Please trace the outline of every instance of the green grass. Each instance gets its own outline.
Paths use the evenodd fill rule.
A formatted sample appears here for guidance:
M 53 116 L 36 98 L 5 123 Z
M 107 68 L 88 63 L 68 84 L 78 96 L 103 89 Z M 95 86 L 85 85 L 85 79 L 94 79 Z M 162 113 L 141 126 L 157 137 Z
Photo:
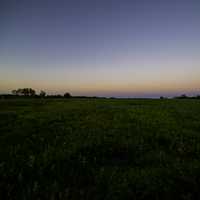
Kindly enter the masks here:
M 44 99 L 20 99 L 18 100 L 0 100 L 0 199 L 96 199 L 100 200 L 127 199 L 200 199 L 200 100 L 143 100 L 91 99 L 48 100 Z

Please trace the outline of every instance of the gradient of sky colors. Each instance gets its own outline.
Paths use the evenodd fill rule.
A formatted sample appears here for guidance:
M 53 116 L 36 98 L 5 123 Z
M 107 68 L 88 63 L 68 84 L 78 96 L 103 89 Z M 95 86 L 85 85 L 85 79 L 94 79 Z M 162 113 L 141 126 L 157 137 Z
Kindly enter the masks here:
M 161 95 L 172 96 L 184 93 L 191 95 L 200 93 L 200 0 L 195 0 L 1 0 L 0 5 L 0 92 L 3 93 L 19 87 L 31 87 L 37 90 L 45 90 L 50 93 L 62 93 L 66 91 L 70 92 L 74 95 L 88 95 L 130 97 L 157 97 Z

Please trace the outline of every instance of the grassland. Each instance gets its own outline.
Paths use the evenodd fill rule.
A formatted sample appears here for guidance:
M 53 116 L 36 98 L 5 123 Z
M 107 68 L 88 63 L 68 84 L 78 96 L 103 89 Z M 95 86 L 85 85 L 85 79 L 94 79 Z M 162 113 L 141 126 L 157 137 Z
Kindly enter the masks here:
M 48 99 L 19 99 L 17 100 L 0 100 L 0 199 L 96 199 L 100 200 L 125 199 L 200 199 L 200 100 L 138 100 L 96 99 L 70 99 L 64 100 Z

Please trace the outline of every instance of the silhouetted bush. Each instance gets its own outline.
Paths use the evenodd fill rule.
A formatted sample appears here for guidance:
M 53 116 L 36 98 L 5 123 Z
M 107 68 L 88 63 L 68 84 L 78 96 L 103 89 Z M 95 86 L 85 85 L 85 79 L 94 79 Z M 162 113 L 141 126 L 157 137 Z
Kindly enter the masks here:
M 64 98 L 71 98 L 71 94 L 67 92 L 67 93 L 64 94 Z

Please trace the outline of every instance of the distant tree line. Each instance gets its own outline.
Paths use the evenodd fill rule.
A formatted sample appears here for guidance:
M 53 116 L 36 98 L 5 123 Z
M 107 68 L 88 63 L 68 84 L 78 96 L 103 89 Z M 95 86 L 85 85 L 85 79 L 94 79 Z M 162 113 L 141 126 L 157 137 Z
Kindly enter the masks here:
M 42 90 L 37 94 L 35 90 L 31 88 L 20 88 L 15 90 L 14 91 L 13 89 L 11 94 L 0 94 L 0 98 L 30 98 L 28 97 L 35 98 L 73 98 L 96 98 L 106 98 L 106 97 L 88 96 L 73 96 L 68 92 L 64 93 L 63 95 L 61 94 L 51 95 L 47 95 L 45 91 Z M 192 96 L 187 96 L 186 94 L 182 94 L 182 95 L 174 97 L 171 98 L 176 99 L 200 99 L 200 95 Z M 160 99 L 168 99 L 168 97 L 161 96 Z M 118 98 L 112 97 L 109 98 L 112 99 L 116 99 Z
M 181 94 L 183 95 L 173 97 L 173 99 L 200 99 L 200 95 L 192 96 L 188 96 L 185 94 Z M 161 96 L 160 99 L 167 99 L 169 98 L 165 97 Z
M 178 99 L 200 99 L 200 95 L 194 96 L 188 96 L 185 94 L 183 94 L 181 95 L 173 98 Z
M 11 98 L 20 97 L 18 98 L 23 97 L 24 99 L 24 97 L 28 98 L 26 97 L 43 98 L 73 98 L 71 97 L 76 98 L 104 98 L 106 97 L 89 96 L 73 96 L 68 92 L 66 92 L 63 94 L 47 95 L 45 91 L 42 90 L 37 94 L 35 90 L 31 88 L 20 88 L 16 90 L 12 90 L 12 94 L 0 95 L 0 97 Z
M 42 98 L 70 98 L 72 97 L 70 93 L 68 92 L 64 93 L 64 95 L 59 94 L 55 95 L 47 95 L 45 91 L 41 90 L 39 94 L 37 94 L 35 90 L 31 88 L 18 88 L 20 89 L 12 90 L 12 94 L 8 94 L 0 95 L 0 96 L 5 97 L 9 97 L 7 98 L 12 97 L 10 98 L 15 97 L 24 97 L 28 98 L 26 97 Z

